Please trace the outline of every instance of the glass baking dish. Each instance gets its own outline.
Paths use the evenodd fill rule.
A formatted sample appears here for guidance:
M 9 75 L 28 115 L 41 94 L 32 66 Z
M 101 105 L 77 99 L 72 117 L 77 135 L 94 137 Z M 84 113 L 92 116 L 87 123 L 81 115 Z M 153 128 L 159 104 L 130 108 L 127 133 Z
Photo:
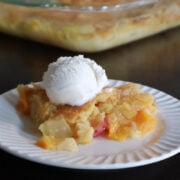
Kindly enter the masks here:
M 45 43 L 50 44 L 74 51 L 81 52 L 96 52 L 105 50 L 124 44 L 152 35 L 164 30 L 180 25 L 180 0 L 0 0 L 0 31 L 3 32 Z

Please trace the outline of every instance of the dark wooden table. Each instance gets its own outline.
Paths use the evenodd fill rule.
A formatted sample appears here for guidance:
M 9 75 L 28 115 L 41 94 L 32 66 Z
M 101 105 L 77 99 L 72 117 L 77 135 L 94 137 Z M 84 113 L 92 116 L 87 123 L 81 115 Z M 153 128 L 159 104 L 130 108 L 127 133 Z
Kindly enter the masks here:
M 114 79 L 119 79 L 127 81 L 137 82 L 143 84 L 159 89 L 179 99 L 180 99 L 180 28 L 176 28 L 142 40 L 116 48 L 103 52 L 87 54 L 84 54 L 85 56 L 93 59 L 105 68 L 109 78 Z M 33 179 L 33 178 L 42 179 L 49 177 L 49 179 L 79 178 L 84 179 L 91 179 L 95 178 L 108 179 L 138 179 L 154 180 L 157 179 L 180 180 L 180 154 L 157 163 L 140 167 L 121 170 L 92 171 L 80 170 L 75 170 L 60 168 L 39 164 L 18 158 L 0 149 L 0 179 L 6 179 L 10 178 Z M 15 87 L 20 83 L 28 83 L 34 81 L 40 81 L 42 77 L 43 72 L 47 69 L 47 65 L 51 62 L 56 60 L 60 56 L 71 56 L 79 54 L 79 53 L 67 51 L 59 48 L 22 39 L 4 34 L 0 34 L 0 80 L 1 84 L 0 89 L 0 94 Z

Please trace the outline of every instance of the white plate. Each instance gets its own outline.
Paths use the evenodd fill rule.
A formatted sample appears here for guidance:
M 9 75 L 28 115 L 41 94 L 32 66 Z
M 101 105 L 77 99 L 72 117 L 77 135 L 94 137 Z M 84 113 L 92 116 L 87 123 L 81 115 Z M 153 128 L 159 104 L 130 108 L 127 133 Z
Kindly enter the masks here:
M 159 123 L 155 130 L 144 138 L 140 140 L 128 140 L 124 142 L 118 142 L 97 137 L 91 145 L 81 145 L 78 152 L 50 152 L 34 145 L 35 141 L 39 138 L 31 129 L 31 125 L 29 119 L 22 118 L 16 113 L 15 107 L 18 97 L 16 89 L 8 91 L 0 96 L 0 147 L 14 155 L 39 163 L 61 167 L 80 169 L 119 169 L 131 167 L 135 167 L 160 161 L 170 157 L 180 152 L 180 135 L 179 131 L 180 125 L 180 101 L 173 97 L 155 89 L 146 86 L 142 86 L 142 91 L 149 92 L 155 96 L 159 112 L 158 114 L 159 118 Z M 109 80 L 113 86 L 119 85 L 125 83 L 122 81 Z

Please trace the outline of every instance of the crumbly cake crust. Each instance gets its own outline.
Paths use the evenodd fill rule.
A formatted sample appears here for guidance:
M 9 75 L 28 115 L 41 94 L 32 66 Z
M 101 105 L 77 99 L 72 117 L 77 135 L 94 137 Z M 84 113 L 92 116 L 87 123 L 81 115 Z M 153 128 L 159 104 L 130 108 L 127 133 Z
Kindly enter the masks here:
M 153 130 L 157 122 L 155 102 L 153 96 L 147 93 L 140 93 L 140 86 L 135 84 L 128 84 L 114 88 L 107 87 L 92 100 L 81 106 L 60 105 L 56 105 L 50 102 L 44 90 L 38 84 L 33 84 L 32 87 L 21 85 L 18 86 L 19 100 L 16 107 L 19 112 L 31 118 L 35 128 L 40 130 L 43 138 L 38 141 L 38 145 L 47 149 L 53 149 L 72 150 L 77 149 L 77 144 L 85 144 L 92 143 L 95 136 L 95 132 L 104 127 L 103 131 L 105 138 L 121 141 L 131 138 L 138 138 L 142 137 Z M 75 146 L 70 146 L 71 142 Z

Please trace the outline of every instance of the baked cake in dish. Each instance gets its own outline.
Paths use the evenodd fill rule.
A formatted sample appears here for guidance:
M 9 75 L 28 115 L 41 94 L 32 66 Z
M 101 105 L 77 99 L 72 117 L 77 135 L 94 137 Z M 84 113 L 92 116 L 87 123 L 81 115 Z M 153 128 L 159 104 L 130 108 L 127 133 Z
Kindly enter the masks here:
M 180 0 L 96 0 L 48 0 L 44 1 L 28 0 L 0 0 L 0 32 L 2 32 L 21 37 L 67 49 L 78 52 L 94 52 L 103 51 L 109 49 L 141 39 L 180 25 Z

